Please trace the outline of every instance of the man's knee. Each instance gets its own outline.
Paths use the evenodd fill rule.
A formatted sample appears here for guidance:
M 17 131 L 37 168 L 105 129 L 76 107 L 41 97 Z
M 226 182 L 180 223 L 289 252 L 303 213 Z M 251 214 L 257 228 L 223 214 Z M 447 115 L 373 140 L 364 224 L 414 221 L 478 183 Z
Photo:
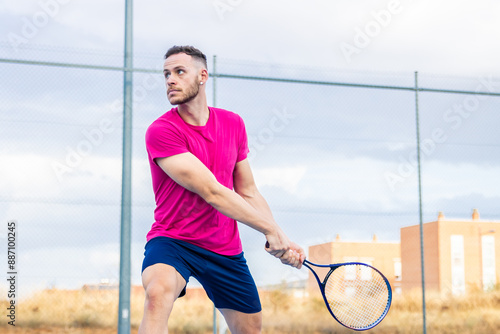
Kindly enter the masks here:
M 172 288 L 163 284 L 159 282 L 151 282 L 145 289 L 145 300 L 147 309 L 151 311 L 164 310 L 168 308 L 172 305 L 175 300 L 173 293 Z
M 172 267 L 163 265 L 157 265 L 146 268 L 143 274 L 143 285 L 145 290 L 146 304 L 146 308 L 151 311 L 160 310 L 166 310 L 171 309 L 174 302 L 177 298 L 180 292 L 185 285 L 185 280 Z

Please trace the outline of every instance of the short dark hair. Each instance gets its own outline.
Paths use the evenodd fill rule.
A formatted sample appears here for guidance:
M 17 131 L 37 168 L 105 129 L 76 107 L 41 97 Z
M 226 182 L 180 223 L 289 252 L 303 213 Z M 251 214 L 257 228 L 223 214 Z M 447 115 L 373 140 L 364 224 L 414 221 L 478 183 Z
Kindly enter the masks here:
M 166 59 L 171 56 L 175 54 L 184 53 L 202 62 L 206 69 L 207 67 L 207 59 L 205 55 L 198 49 L 192 46 L 172 46 L 167 52 L 164 57 L 164 59 Z

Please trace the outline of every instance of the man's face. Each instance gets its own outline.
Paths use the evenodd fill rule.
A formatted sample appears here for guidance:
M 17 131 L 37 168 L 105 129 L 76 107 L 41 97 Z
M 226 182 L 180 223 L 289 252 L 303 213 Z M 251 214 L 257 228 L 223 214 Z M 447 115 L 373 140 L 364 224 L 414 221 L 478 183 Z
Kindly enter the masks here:
M 166 81 L 167 91 L 167 98 L 172 105 L 184 104 L 194 99 L 198 95 L 199 89 L 199 78 L 198 78 L 201 67 L 192 57 L 184 53 L 179 53 L 168 57 L 164 63 L 164 76 Z

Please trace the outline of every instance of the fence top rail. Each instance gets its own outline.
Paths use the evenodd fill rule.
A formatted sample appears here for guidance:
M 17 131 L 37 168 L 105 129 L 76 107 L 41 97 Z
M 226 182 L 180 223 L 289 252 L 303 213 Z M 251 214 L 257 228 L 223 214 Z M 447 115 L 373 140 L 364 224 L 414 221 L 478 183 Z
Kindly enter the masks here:
M 210 73 L 211 76 L 218 78 L 249 80 L 277 82 L 287 83 L 306 84 L 349 87 L 360 88 L 382 89 L 412 91 L 459 94 L 480 95 L 493 96 L 500 96 L 500 92 L 487 92 L 460 90 L 404 86 L 379 85 L 341 82 L 325 81 L 305 80 L 288 78 L 270 77 L 254 76 L 220 73 Z M 111 66 L 54 62 L 27 60 L 0 58 L 0 63 L 4 63 L 60 67 L 86 69 L 105 70 L 126 72 L 153 73 L 160 73 L 160 69 L 134 68 L 129 68 L 121 66 Z

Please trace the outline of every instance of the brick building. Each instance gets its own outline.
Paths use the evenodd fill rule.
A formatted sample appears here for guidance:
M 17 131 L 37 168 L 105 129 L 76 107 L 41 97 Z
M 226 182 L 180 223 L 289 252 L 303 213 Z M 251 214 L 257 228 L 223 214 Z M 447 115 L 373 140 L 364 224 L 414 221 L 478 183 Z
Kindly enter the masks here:
M 448 219 L 440 212 L 436 221 L 423 224 L 424 244 L 425 278 L 426 289 L 445 293 L 462 294 L 474 289 L 481 289 L 488 290 L 500 282 L 500 221 L 488 221 L 480 220 L 478 211 L 474 208 L 472 218 L 467 220 L 453 219 Z M 420 229 L 419 225 L 401 228 L 401 237 L 402 287 L 404 293 L 416 288 L 421 289 Z
M 426 289 L 445 293 L 462 294 L 474 289 L 488 290 L 500 284 L 500 221 L 492 221 L 480 220 L 479 212 L 474 208 L 471 219 L 448 219 L 440 212 L 436 221 L 423 224 L 425 272 Z M 401 228 L 400 232 L 401 236 L 400 242 L 378 242 L 376 235 L 371 242 L 354 242 L 340 240 L 339 235 L 334 241 L 309 247 L 308 259 L 312 262 L 322 264 L 349 262 L 361 262 L 369 264 L 377 268 L 388 278 L 395 293 L 408 292 L 414 289 L 421 289 L 420 225 L 414 225 Z M 317 290 L 317 284 L 313 275 L 309 272 L 308 285 L 309 291 Z M 326 274 L 329 269 L 315 268 L 321 280 Z

